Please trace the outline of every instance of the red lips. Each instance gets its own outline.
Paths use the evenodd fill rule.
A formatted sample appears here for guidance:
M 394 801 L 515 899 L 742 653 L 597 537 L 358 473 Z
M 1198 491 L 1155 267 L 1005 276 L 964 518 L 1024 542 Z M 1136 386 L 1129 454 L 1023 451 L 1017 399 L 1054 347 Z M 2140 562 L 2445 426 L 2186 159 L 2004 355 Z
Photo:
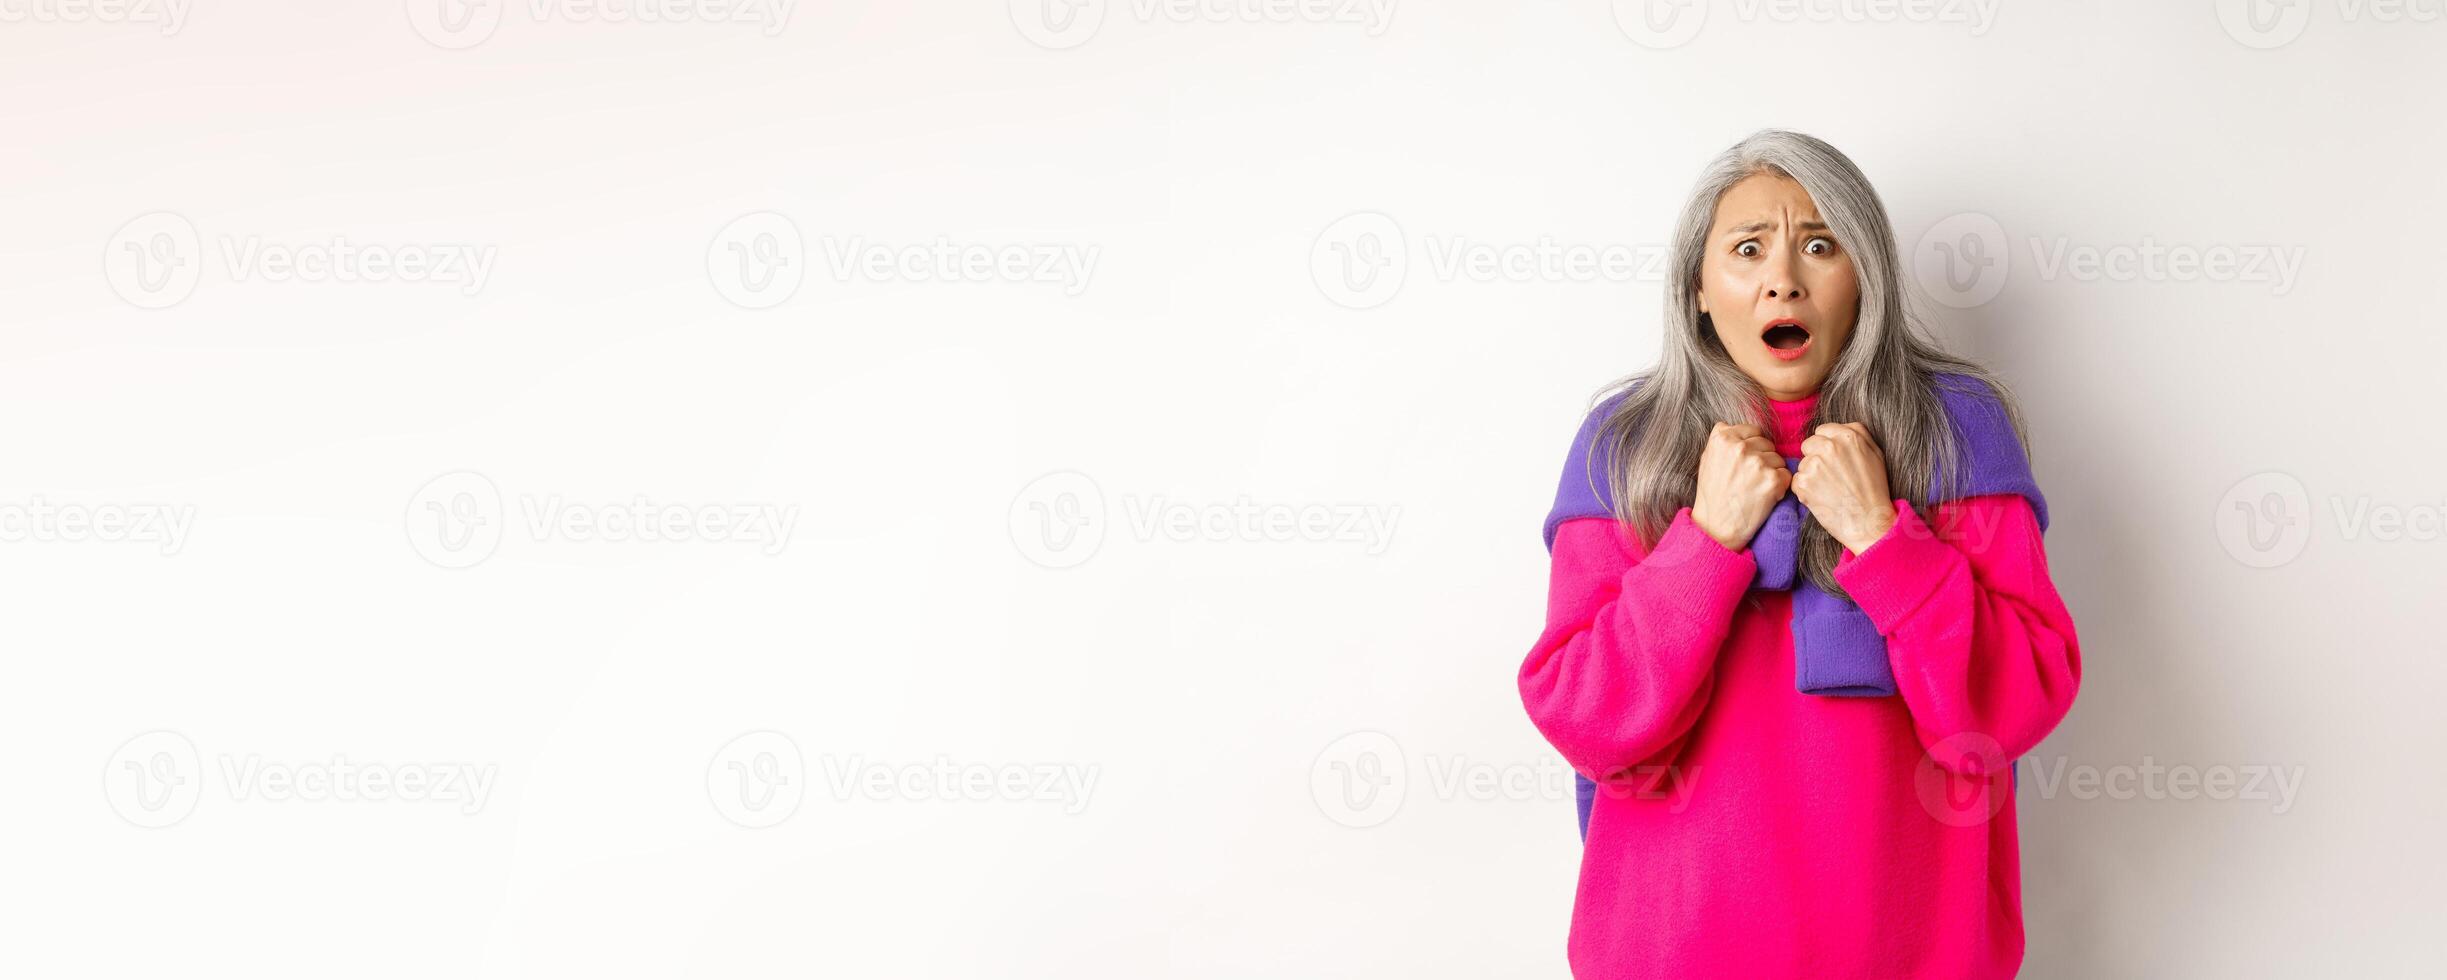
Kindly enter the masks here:
M 1762 331 L 1761 337 L 1770 354 L 1780 359 L 1789 361 L 1802 357 L 1809 349 L 1812 339 L 1809 329 L 1798 319 L 1785 317 L 1770 321 Z

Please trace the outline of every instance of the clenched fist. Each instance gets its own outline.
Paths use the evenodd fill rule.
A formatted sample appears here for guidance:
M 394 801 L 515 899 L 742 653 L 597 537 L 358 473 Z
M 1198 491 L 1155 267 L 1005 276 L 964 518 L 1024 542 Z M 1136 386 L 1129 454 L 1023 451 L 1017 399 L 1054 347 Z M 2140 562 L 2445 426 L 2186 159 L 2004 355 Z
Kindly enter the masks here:
M 1717 422 L 1709 434 L 1698 463 L 1696 492 L 1692 509 L 1693 522 L 1727 549 L 1738 551 L 1744 549 L 1792 484 L 1794 473 L 1787 470 L 1772 441 L 1754 424 L 1733 424 Z
M 1856 555 L 1867 550 L 1890 529 L 1896 518 L 1882 451 L 1860 422 L 1823 423 L 1801 444 L 1802 456 L 1791 482 L 1791 490 L 1820 525 Z

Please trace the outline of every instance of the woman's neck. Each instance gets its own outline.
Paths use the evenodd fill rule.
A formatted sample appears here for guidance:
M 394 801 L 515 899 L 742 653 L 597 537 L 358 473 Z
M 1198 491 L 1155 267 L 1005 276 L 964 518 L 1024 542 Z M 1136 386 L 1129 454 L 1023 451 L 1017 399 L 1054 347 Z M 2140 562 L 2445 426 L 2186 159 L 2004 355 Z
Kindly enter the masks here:
M 1769 398 L 1769 405 L 1775 424 L 1770 436 L 1780 454 L 1788 456 L 1800 455 L 1799 443 L 1808 435 L 1805 429 L 1819 399 L 1819 393 L 1814 391 L 1808 395 L 1789 401 Z

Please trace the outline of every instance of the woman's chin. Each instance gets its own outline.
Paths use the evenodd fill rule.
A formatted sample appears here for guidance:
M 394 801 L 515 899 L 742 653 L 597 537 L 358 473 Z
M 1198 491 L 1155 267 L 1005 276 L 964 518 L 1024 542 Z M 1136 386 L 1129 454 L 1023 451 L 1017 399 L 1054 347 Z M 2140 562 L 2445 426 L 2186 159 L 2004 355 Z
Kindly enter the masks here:
M 1745 373 L 1755 382 L 1770 390 L 1806 391 L 1815 390 L 1823 379 L 1826 372 L 1813 355 L 1790 361 L 1766 358 L 1759 363 L 1743 365 Z

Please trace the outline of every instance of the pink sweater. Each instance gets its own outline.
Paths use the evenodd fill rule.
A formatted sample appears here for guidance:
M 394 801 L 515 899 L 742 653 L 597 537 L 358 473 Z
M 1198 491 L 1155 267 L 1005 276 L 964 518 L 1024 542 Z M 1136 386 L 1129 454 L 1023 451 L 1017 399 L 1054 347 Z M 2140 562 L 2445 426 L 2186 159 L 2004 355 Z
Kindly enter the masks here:
M 1652 552 L 1611 519 L 1569 520 L 1555 535 L 1546 629 L 1519 672 L 1519 689 L 1534 724 L 1575 769 L 1599 783 L 1584 849 L 1567 952 L 1575 977 L 2011 978 L 2024 953 L 2011 761 L 2031 750 L 2066 714 L 2079 688 L 2080 658 L 2073 624 L 2050 579 L 2036 516 L 2019 493 L 1948 501 L 1933 508 L 1938 534 L 1901 498 L 1894 528 L 1859 556 L 1843 548 L 1834 576 L 1883 634 L 1900 697 L 1822 697 L 1796 691 L 1789 592 L 1751 589 L 1753 557 L 1715 542 L 1681 509 Z M 1776 404 L 1779 451 L 1795 456 L 1816 396 Z

